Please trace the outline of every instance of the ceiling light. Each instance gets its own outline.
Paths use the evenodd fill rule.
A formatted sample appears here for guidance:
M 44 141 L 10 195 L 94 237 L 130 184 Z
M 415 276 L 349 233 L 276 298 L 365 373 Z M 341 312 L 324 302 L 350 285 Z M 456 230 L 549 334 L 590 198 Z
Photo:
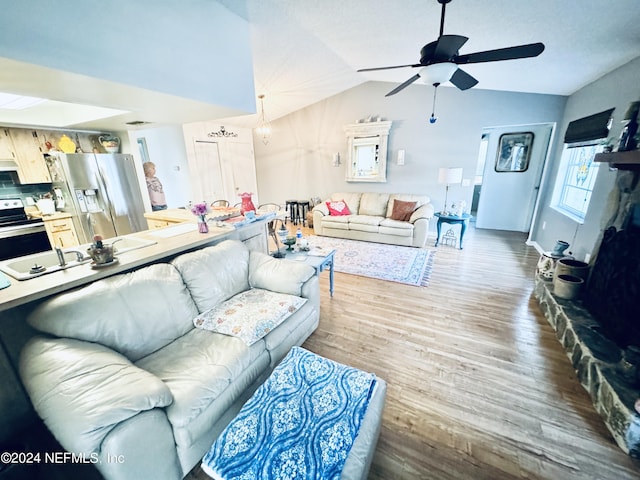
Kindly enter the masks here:
M 0 92 L 0 108 L 4 109 L 17 110 L 21 110 L 47 101 L 47 99 L 26 96 L 16 95 L 8 93 Z
M 261 109 L 261 116 L 259 125 L 256 129 L 256 131 L 262 138 L 263 144 L 267 145 L 271 136 L 271 126 L 269 122 L 265 117 L 263 101 L 265 95 L 263 93 L 257 97 L 260 99 Z
M 450 62 L 444 62 L 442 63 L 435 63 L 421 68 L 418 74 L 422 80 L 426 83 L 432 84 L 434 87 L 434 91 L 432 113 L 429 119 L 429 123 L 433 124 L 437 122 L 437 118 L 435 115 L 435 108 L 437 88 L 441 84 L 449 81 L 458 68 L 457 64 Z
M 424 82 L 432 85 L 437 84 L 442 84 L 450 80 L 453 75 L 458 68 L 458 67 L 455 63 L 447 62 L 442 63 L 437 63 L 429 65 L 420 69 L 419 74 L 420 77 Z

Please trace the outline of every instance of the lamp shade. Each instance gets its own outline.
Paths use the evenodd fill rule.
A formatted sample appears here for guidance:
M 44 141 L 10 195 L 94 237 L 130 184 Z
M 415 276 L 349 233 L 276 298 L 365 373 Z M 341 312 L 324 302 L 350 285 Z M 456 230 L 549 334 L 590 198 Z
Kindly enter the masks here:
M 420 69 L 419 74 L 420 77 L 423 82 L 431 85 L 444 83 L 448 82 L 459 67 L 454 63 L 448 62 L 444 62 L 442 63 L 437 63 L 426 66 Z
M 457 167 L 453 168 L 439 168 L 438 183 L 443 184 L 449 185 L 454 184 L 458 184 L 462 182 L 463 172 L 463 167 Z

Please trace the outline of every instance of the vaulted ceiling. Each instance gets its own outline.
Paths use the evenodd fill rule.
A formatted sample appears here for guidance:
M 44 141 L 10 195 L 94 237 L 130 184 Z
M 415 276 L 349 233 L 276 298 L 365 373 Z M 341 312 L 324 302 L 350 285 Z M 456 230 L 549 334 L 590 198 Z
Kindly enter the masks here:
M 361 68 L 418 63 L 421 47 L 438 38 L 442 6 L 435 0 L 324 0 L 320 2 L 304 0 L 218 0 L 251 23 L 256 91 L 265 94 L 265 108 L 271 116 L 277 117 L 367 81 L 390 81 L 390 90 L 415 74 L 417 70 L 411 68 L 362 73 L 355 72 Z M 470 38 L 459 53 L 467 53 L 542 41 L 547 49 L 537 58 L 469 65 L 463 68 L 480 81 L 475 88 L 549 94 L 568 95 L 640 55 L 640 2 L 633 0 L 538 0 L 524 1 L 502 0 L 452 0 L 446 7 L 444 33 L 462 35 Z
M 216 0 L 249 23 L 253 60 L 255 95 L 263 94 L 267 116 L 272 120 L 368 81 L 389 82 L 389 90 L 417 72 L 410 68 L 364 73 L 356 72 L 360 68 L 417 63 L 422 46 L 437 39 L 439 30 L 441 6 L 434 0 Z M 447 6 L 444 33 L 469 37 L 460 54 L 542 41 L 547 47 L 540 57 L 465 66 L 464 70 L 480 80 L 475 88 L 563 95 L 568 95 L 640 55 L 640 2 L 636 0 L 536 0 L 526 1 L 500 0 L 453 0 Z M 127 109 L 127 94 L 132 94 L 130 117 L 163 123 L 175 108 L 177 122 L 201 120 L 202 109 L 195 108 L 193 99 L 170 98 L 161 116 L 157 103 L 147 110 L 132 100 L 140 91 L 126 92 L 95 78 L 96 105 L 115 108 L 110 99 L 118 96 L 117 109 Z M 73 126 L 123 130 L 128 128 L 119 115 L 108 119 L 90 122 L 77 121 Z M 257 122 L 256 114 L 232 118 L 236 123 L 251 126 Z M 37 92 L 39 81 L 44 92 L 46 79 L 35 78 L 30 74 L 30 92 Z M 188 0 L 175 3 L 175 8 L 196 8 L 203 0 Z M 0 92 L 8 75 L 4 67 L 0 75 Z M 212 49 L 228 48 L 223 37 Z M 65 92 L 58 91 L 56 100 L 65 100 Z M 107 21 L 95 29 L 110 28 Z M 201 116 L 189 117 L 192 110 Z M 97 36 L 86 41 L 99 41 Z

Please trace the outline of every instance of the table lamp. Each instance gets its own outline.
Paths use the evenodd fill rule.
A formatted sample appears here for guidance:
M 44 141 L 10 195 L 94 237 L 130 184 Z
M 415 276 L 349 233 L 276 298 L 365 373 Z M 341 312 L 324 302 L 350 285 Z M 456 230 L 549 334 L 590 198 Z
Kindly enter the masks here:
M 445 200 L 443 209 L 442 214 L 447 215 L 448 213 L 447 207 L 448 195 L 449 186 L 453 184 L 460 184 L 462 181 L 463 171 L 463 167 L 456 167 L 452 168 L 439 168 L 438 183 L 446 185 L 445 194 Z

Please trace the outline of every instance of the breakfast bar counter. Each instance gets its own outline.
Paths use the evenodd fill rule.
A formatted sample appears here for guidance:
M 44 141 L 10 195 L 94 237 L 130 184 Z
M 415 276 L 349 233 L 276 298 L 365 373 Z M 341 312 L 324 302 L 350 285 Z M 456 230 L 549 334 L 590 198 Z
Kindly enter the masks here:
M 128 271 L 148 264 L 164 261 L 184 252 L 201 248 L 229 239 L 237 239 L 243 241 L 250 249 L 267 252 L 266 222 L 258 221 L 236 228 L 230 226 L 218 227 L 211 224 L 209 233 L 199 233 L 195 222 L 191 221 L 136 233 L 129 236 L 157 242 L 151 245 L 117 254 L 118 262 L 111 266 L 95 269 L 88 263 L 46 274 L 26 280 L 20 281 L 6 275 L 11 282 L 10 286 L 0 290 L 0 312 L 80 286 L 84 285 L 115 274 Z

